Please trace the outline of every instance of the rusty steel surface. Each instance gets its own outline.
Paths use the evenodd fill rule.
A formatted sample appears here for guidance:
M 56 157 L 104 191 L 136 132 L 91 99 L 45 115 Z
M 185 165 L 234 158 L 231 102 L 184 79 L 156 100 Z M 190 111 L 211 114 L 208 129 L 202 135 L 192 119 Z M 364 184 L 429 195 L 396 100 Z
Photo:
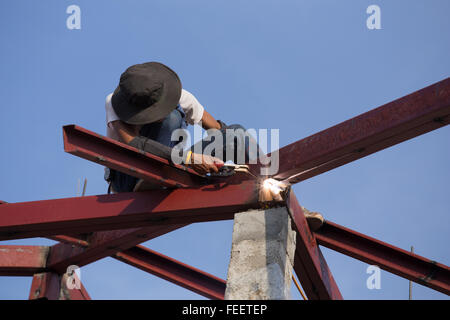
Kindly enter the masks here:
M 57 235 L 140 227 L 162 224 L 185 224 L 189 223 L 232 219 L 235 212 L 262 207 L 259 198 L 259 184 L 254 181 L 245 181 L 239 184 L 232 185 L 226 183 L 189 189 L 158 190 L 83 197 L 4 204 L 0 205 L 0 240 L 6 240 L 40 236 L 44 237 Z
M 45 246 L 8 245 L 0 245 L 0 276 L 32 276 L 36 273 L 39 273 L 44 271 L 46 267 L 46 261 L 49 250 L 49 247 Z
M 388 147 L 449 124 L 450 120 L 450 77 L 434 84 L 353 118 L 284 147 L 279 150 L 280 167 L 278 172 L 274 177 L 280 180 L 295 176 L 290 182 L 296 183 L 361 158 Z
M 68 274 L 61 275 L 51 272 L 46 272 L 44 273 L 38 273 L 33 276 L 29 296 L 29 300 L 43 299 L 48 300 L 89 300 L 91 299 L 86 289 L 81 281 L 79 281 L 80 287 L 79 289 L 75 288 L 68 288 L 67 285 Z M 77 277 L 75 273 L 72 277 Z
M 153 226 L 145 228 L 139 228 L 109 231 L 96 232 L 91 236 L 87 247 L 78 247 L 76 242 L 72 244 L 63 243 L 59 243 L 51 247 L 47 261 L 47 268 L 52 271 L 63 274 L 69 265 L 76 265 L 80 267 L 112 255 L 116 253 L 130 248 L 141 243 L 175 230 L 185 225 L 172 225 L 170 226 Z
M 226 284 L 225 280 L 223 280 L 210 274 L 166 256 L 142 246 L 137 246 L 116 254 L 114 258 L 171 282 L 211 299 L 219 299 L 223 300 L 225 291 Z
M 208 180 L 183 166 L 176 166 L 163 159 L 74 125 L 63 126 L 64 145 L 66 152 L 168 188 L 164 190 L 16 203 L 0 202 L 0 240 L 17 239 L 31 237 L 47 237 L 61 242 L 50 248 L 34 246 L 0 246 L 0 275 L 33 275 L 29 299 L 91 299 L 85 288 L 69 290 L 65 282 L 67 265 L 84 265 L 110 256 L 198 293 L 208 298 L 223 299 L 226 284 L 223 280 L 144 247 L 138 244 L 191 223 L 232 219 L 236 212 L 285 204 L 290 212 L 297 233 L 294 269 L 309 299 L 343 299 L 320 249 L 319 244 L 365 262 L 378 265 L 385 270 L 446 294 L 450 295 L 450 269 L 446 266 L 330 222 L 314 233 L 309 230 L 303 211 L 292 191 L 284 202 L 265 202 L 261 200 L 259 183 L 246 176 L 234 176 L 221 183 L 214 180 Z M 289 178 L 289 183 L 296 183 L 443 126 L 450 124 L 450 77 L 441 81 L 284 147 L 279 150 L 280 170 L 274 177 L 281 180 Z M 259 166 L 250 166 L 253 173 Z
M 61 277 L 57 274 L 49 272 L 43 273 L 38 273 L 33 276 L 29 295 L 29 299 L 32 300 L 38 299 L 59 300 L 60 296 Z
M 341 300 L 343 298 L 328 266 L 322 254 L 314 236 L 311 232 L 306 221 L 303 211 L 296 198 L 292 190 L 287 199 L 287 206 L 292 218 L 293 224 L 296 231 L 296 248 L 294 260 L 294 269 L 309 300 Z
M 46 238 L 63 243 L 84 247 L 88 247 L 89 243 L 86 237 L 82 235 L 71 236 L 63 235 L 57 235 L 53 236 L 50 236 Z
M 65 274 L 61 277 L 60 292 L 59 300 L 91 300 L 91 298 L 86 289 L 84 285 L 75 273 L 71 276 L 77 278 L 77 282 L 79 283 L 79 288 L 69 288 L 67 285 L 68 276 L 69 275 Z
M 74 125 L 67 125 L 63 127 L 64 150 L 69 153 L 105 166 L 148 181 L 154 182 L 159 185 L 169 187 L 193 187 L 203 185 L 208 181 L 206 179 L 185 166 L 172 164 L 168 161 L 152 154 L 137 149 L 128 145 L 98 134 L 78 126 Z
M 357 232 L 334 223 L 328 221 L 318 230 L 314 233 L 319 244 L 369 264 L 374 264 L 387 271 L 438 291 L 450 296 L 450 268 L 447 266 L 420 256 Z

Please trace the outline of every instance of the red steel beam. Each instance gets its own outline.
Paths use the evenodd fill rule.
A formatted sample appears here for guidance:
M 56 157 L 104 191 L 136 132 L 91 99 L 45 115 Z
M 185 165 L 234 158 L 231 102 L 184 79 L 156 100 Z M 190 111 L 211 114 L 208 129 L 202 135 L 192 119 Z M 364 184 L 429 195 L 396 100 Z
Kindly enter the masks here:
M 133 266 L 190 290 L 210 299 L 219 299 L 223 300 L 225 291 L 226 281 L 212 275 L 168 257 L 150 249 L 140 246 L 136 246 L 127 250 L 118 253 L 113 257 L 123 262 Z
M 2 245 L 0 248 L 0 276 L 33 276 L 29 299 L 49 299 L 53 300 L 62 299 L 90 299 L 89 295 L 80 281 L 80 289 L 69 289 L 66 284 L 67 274 L 61 275 L 52 272 L 48 272 L 47 261 L 49 253 L 49 247 L 45 246 Z
M 297 235 L 296 240 L 296 250 L 294 260 L 294 270 L 302 285 L 309 299 L 314 300 L 341 300 L 343 298 L 328 266 L 322 254 L 314 236 L 309 229 L 307 222 L 302 209 L 297 200 L 294 193 L 291 191 L 287 199 L 287 205 L 291 215 Z
M 97 232 L 93 234 L 90 238 L 88 246 L 84 247 L 75 246 L 71 244 L 63 243 L 59 243 L 51 247 L 47 262 L 47 268 L 52 271 L 56 272 L 60 274 L 66 272 L 67 267 L 71 265 L 76 265 L 80 267 L 109 256 L 121 251 L 126 250 L 136 245 L 172 231 L 184 226 L 183 225 L 169 226 L 153 226 L 145 228 L 138 228 L 121 230 Z
M 64 148 L 66 152 L 97 163 L 102 165 L 125 173 L 135 177 L 154 182 L 158 185 L 169 187 L 188 187 L 204 185 L 207 180 L 190 169 L 181 165 L 176 165 L 166 160 L 152 154 L 137 149 L 128 145 L 109 138 L 75 125 L 67 125 L 63 127 Z
M 47 272 L 43 273 L 34 274 L 30 290 L 29 299 L 32 300 L 40 299 L 53 300 L 89 300 L 91 299 L 84 285 L 80 282 L 80 288 L 69 289 L 66 282 L 67 280 L 67 274 L 61 275 L 51 272 Z M 77 277 L 75 273 L 73 276 Z
M 36 273 L 42 272 L 45 270 L 47 255 L 49 251 L 49 247 L 45 246 L 33 246 L 11 245 L 0 245 L 0 276 L 32 276 Z
M 91 298 L 86 289 L 81 281 L 82 280 L 78 280 L 80 287 L 79 289 L 75 288 L 71 289 L 67 287 L 68 274 L 64 274 L 61 279 L 61 287 L 59 300 L 91 300 Z M 75 273 L 71 276 L 77 278 L 78 278 L 76 273 Z
M 233 185 L 225 183 L 190 189 L 157 190 L 106 195 L 15 203 L 1 204 L 0 209 L 0 240 L 5 240 L 32 237 L 45 237 L 64 234 L 72 234 L 108 230 L 152 226 L 160 224 L 170 225 L 230 219 L 234 218 L 234 213 L 271 204 L 259 202 L 259 183 L 252 180 Z
M 320 229 L 315 232 L 315 236 L 319 244 L 354 258 L 370 264 L 376 265 L 387 271 L 415 282 L 446 294 L 450 296 L 450 269 L 449 267 L 378 240 L 344 227 L 329 221 L 327 221 Z
M 151 236 L 155 237 L 164 232 L 172 231 L 177 227 L 169 226 L 155 227 L 94 233 L 90 245 L 86 248 L 77 248 L 72 245 L 80 246 L 80 242 L 75 238 L 71 238 L 70 244 L 58 244 L 51 247 L 48 260 L 47 269 L 63 274 L 69 265 L 74 264 L 80 267 L 92 262 L 111 255 L 114 258 L 188 289 L 208 298 L 215 299 L 224 299 L 225 281 L 214 276 L 170 258 L 157 252 L 141 246 L 132 247 L 136 244 L 149 240 Z M 70 239 L 64 237 L 65 242 Z
M 274 177 L 280 180 L 295 176 L 289 182 L 296 183 L 356 160 L 409 139 L 444 126 L 450 123 L 450 78 L 441 81 L 353 118 L 284 147 L 279 150 L 280 165 L 279 171 Z
M 81 235 L 72 236 L 62 235 L 50 236 L 48 237 L 49 239 L 63 243 L 74 245 L 82 247 L 88 247 L 89 243 L 86 237 L 86 236 L 79 234 Z

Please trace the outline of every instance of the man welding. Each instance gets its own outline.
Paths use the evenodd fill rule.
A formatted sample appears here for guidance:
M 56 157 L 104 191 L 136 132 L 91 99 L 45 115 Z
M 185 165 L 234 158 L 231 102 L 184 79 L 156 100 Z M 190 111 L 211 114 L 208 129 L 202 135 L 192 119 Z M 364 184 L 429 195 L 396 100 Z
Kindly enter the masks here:
M 245 129 L 239 124 L 228 126 L 208 113 L 193 95 L 182 87 L 181 82 L 177 74 L 166 65 L 156 62 L 148 62 L 131 66 L 121 75 L 119 84 L 115 91 L 107 96 L 105 106 L 106 112 L 107 136 L 111 138 L 171 161 L 172 149 L 179 141 L 171 141 L 173 130 L 186 128 L 187 124 L 193 125 L 200 124 L 205 130 L 212 129 L 221 131 L 223 139 L 223 159 L 218 158 L 190 151 L 186 153 L 183 163 L 201 175 L 209 173 L 217 173 L 224 163 L 224 159 L 238 163 L 238 152 L 245 152 L 244 161 L 248 161 L 250 157 L 248 137 L 242 136 L 227 142 L 225 131 L 232 129 L 239 135 L 244 133 Z M 139 179 L 118 171 L 106 168 L 105 178 L 109 183 L 109 190 L 116 192 L 128 192 L 135 191 L 140 182 Z M 238 150 L 237 142 L 240 138 L 243 142 L 243 149 Z M 202 151 L 208 143 L 204 141 L 200 141 Z M 226 150 L 233 150 L 233 155 L 227 155 Z

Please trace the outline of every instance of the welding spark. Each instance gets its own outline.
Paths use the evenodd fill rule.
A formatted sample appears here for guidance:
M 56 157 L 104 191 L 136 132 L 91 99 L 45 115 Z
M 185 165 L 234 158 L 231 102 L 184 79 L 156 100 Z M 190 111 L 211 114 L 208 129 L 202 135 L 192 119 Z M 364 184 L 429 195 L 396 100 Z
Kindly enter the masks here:
M 279 181 L 276 180 L 271 178 L 267 178 L 269 179 L 264 180 L 263 185 L 264 188 L 269 189 L 272 193 L 277 194 L 281 193 L 283 190 L 283 189 Z

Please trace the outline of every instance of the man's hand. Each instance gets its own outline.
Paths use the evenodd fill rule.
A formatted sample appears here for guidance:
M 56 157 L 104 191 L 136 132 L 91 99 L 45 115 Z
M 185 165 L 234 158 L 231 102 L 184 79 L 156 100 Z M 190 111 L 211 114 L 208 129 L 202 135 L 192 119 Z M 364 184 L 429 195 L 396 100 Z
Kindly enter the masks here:
M 199 154 L 192 153 L 189 163 L 186 165 L 188 166 L 198 173 L 202 175 L 204 175 L 207 173 L 218 172 L 219 170 L 216 164 L 223 164 L 223 161 L 217 158 L 210 156 Z

